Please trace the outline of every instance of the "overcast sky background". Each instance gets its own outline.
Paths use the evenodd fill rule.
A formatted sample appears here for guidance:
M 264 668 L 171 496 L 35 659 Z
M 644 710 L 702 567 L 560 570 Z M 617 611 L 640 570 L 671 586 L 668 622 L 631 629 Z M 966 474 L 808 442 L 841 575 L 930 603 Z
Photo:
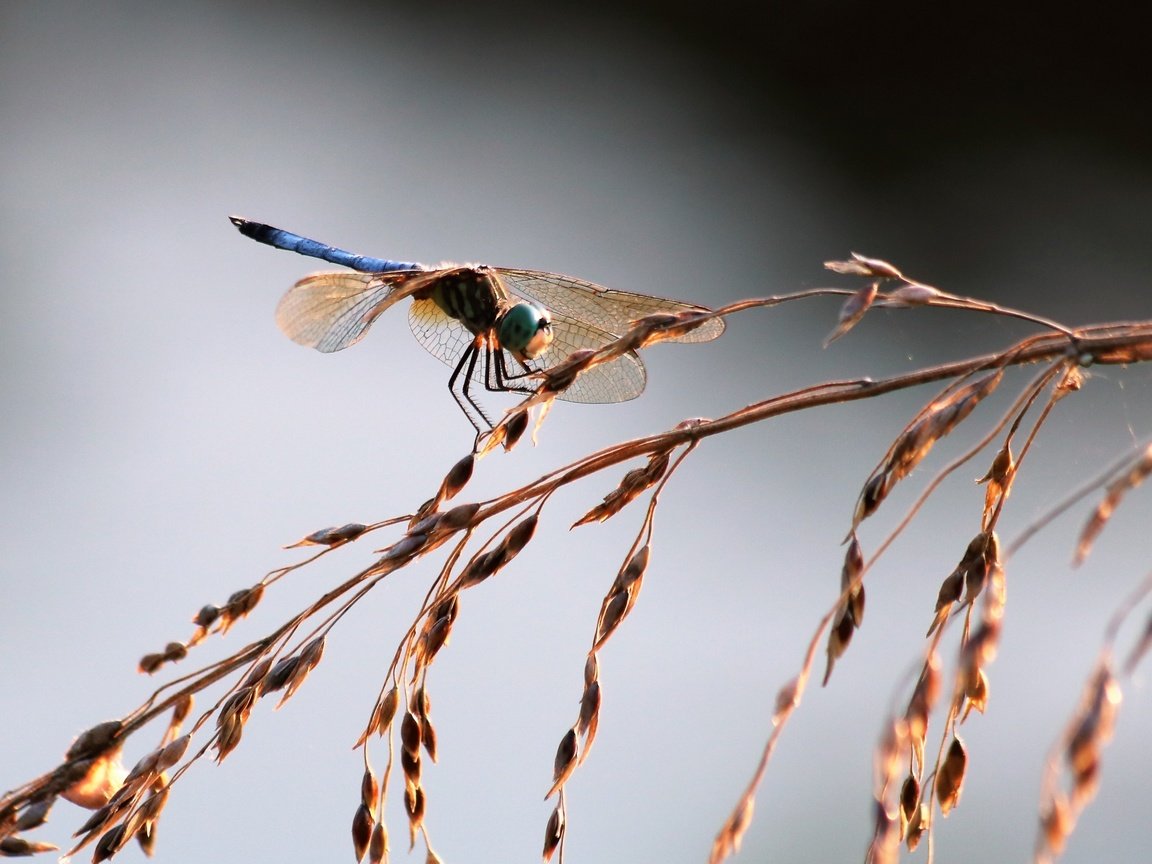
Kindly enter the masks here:
M 449 371 L 417 346 L 400 312 L 385 315 L 361 345 L 330 357 L 300 348 L 277 332 L 272 313 L 281 293 L 315 264 L 241 238 L 226 220 L 234 212 L 369 254 L 420 261 L 469 260 L 569 273 L 610 286 L 714 304 L 830 283 L 820 264 L 856 249 L 949 290 L 1031 309 L 1070 324 L 1147 316 L 1152 181 L 1146 89 L 1125 61 L 1138 29 L 1119 19 L 932 17 L 918 4 L 580 4 L 524 7 L 483 4 L 182 4 L 41 2 L 0 6 L 0 653 L 0 788 L 50 769 L 78 731 L 132 709 L 159 683 L 134 673 L 140 655 L 191 634 L 190 615 L 300 555 L 279 548 L 320 527 L 411 513 L 470 445 L 470 430 L 445 390 Z M 653 559 L 637 609 L 601 654 L 604 707 L 597 746 L 570 785 L 569 862 L 700 861 L 759 758 L 777 688 L 796 672 L 812 630 L 837 591 L 843 539 L 859 488 L 900 427 L 933 393 L 928 390 L 775 420 L 704 443 L 667 488 L 657 519 Z M 430 679 L 441 763 L 425 770 L 431 838 L 446 862 L 537 861 L 555 745 L 574 718 L 596 612 L 643 516 L 640 505 L 602 526 L 566 528 L 615 485 L 624 468 L 573 486 L 549 502 L 540 533 L 514 566 L 466 597 L 451 642 Z M 324 661 L 286 709 L 258 705 L 239 749 L 220 767 L 202 763 L 179 782 L 160 825 L 158 861 L 347 860 L 361 767 L 352 748 L 402 630 L 440 563 L 435 557 L 382 583 L 332 634 Z M 1007 620 L 988 713 L 964 724 L 971 764 L 960 809 L 938 826 L 938 860 L 1025 860 L 1031 850 L 1042 761 L 1074 707 L 1110 613 L 1148 568 L 1148 502 L 1142 491 L 1125 504 L 1083 569 L 1067 566 L 1084 508 L 1057 522 L 1010 563 Z M 939 586 L 977 529 L 987 456 L 956 475 L 868 580 L 868 618 L 826 689 L 812 688 L 781 742 L 738 861 L 859 861 L 870 837 L 871 749 L 920 649 Z M 1020 323 L 929 311 L 876 314 L 826 351 L 819 347 L 838 310 L 827 301 L 737 316 L 720 342 L 648 351 L 649 391 L 624 406 L 557 405 L 535 446 L 485 458 L 460 500 L 484 500 L 599 447 L 830 378 L 885 375 L 1003 346 L 1033 331 Z M 1007 542 L 1064 493 L 1152 435 L 1148 370 L 1103 368 L 1054 413 L 1004 514 Z M 1151 705 L 1144 669 L 1128 689 L 1097 802 L 1082 819 L 1064 861 L 1135 860 L 1152 842 L 1147 824 Z M 271 590 L 252 618 L 197 651 L 180 672 L 254 639 L 366 562 L 390 538 L 378 534 Z M 922 486 L 1010 403 L 1020 372 L 897 493 L 860 539 L 874 550 Z M 85 814 L 62 803 L 36 837 L 64 845 Z M 404 860 L 402 815 L 392 810 L 393 860 Z M 131 741 L 130 764 L 154 739 Z

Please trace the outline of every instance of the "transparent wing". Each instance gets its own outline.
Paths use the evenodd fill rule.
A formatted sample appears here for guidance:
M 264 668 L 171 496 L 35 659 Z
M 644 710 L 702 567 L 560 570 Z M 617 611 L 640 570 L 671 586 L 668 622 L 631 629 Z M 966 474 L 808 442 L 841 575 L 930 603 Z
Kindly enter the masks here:
M 566 401 L 588 403 L 610 403 L 630 400 L 643 392 L 646 382 L 646 372 L 640 359 L 633 351 L 610 362 L 594 367 L 581 375 L 558 398 Z M 458 320 L 450 318 L 430 299 L 415 299 L 410 307 L 409 320 L 412 331 L 422 346 L 441 361 L 454 368 L 474 337 Z M 533 370 L 543 370 L 560 362 L 577 350 L 587 348 L 596 349 L 613 340 L 612 334 L 559 313 L 553 313 L 552 320 L 554 339 L 548 350 L 531 363 Z M 470 378 L 482 386 L 486 384 L 484 358 L 480 358 Z M 522 368 L 510 353 L 504 352 L 505 368 L 513 375 Z M 526 386 L 534 386 L 535 381 L 525 381 Z
M 424 287 L 428 282 L 429 274 L 421 271 L 403 271 L 394 273 L 367 274 L 348 272 L 324 272 L 313 274 L 297 282 L 284 296 L 277 307 L 276 318 L 278 326 L 293 341 L 326 353 L 342 350 L 360 340 L 378 316 L 399 300 Z
M 630 322 L 651 314 L 707 310 L 699 305 L 664 298 L 609 289 L 592 283 L 558 274 L 529 270 L 493 268 L 510 290 L 534 300 L 549 310 L 592 325 L 613 335 L 619 335 L 627 330 Z M 717 338 L 725 330 L 725 321 L 714 317 L 696 329 L 672 341 L 689 342 L 705 342 Z

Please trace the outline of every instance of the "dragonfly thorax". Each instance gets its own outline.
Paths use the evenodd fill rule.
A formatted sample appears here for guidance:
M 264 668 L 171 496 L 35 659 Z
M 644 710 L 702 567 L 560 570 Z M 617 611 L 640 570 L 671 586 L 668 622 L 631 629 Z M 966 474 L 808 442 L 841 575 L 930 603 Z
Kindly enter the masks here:
M 498 320 L 497 333 L 500 346 L 522 361 L 532 360 L 540 356 L 551 345 L 553 338 L 550 314 L 546 311 L 524 301 L 507 309 Z
M 431 289 L 431 298 L 442 311 L 450 317 L 458 320 L 474 335 L 486 334 L 494 327 L 499 316 L 505 294 L 492 275 L 479 268 L 465 266 L 447 270 L 438 277 Z

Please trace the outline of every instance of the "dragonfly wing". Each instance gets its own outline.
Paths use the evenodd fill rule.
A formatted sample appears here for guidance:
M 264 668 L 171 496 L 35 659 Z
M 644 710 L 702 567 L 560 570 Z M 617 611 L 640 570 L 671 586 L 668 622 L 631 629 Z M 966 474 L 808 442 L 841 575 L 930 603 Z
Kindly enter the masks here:
M 310 275 L 296 283 L 281 299 L 276 314 L 277 325 L 292 340 L 325 353 L 339 351 L 359 341 L 378 316 L 399 300 L 420 289 L 427 280 L 424 273 L 410 272 L 367 274 L 347 272 L 323 272 Z
M 705 306 L 658 297 L 609 289 L 589 282 L 558 274 L 528 270 L 496 268 L 495 271 L 512 291 L 535 300 L 551 311 L 582 321 L 586 321 L 613 335 L 619 335 L 627 330 L 631 321 L 653 314 L 674 314 L 691 311 L 708 311 Z M 723 318 L 713 318 L 688 333 L 669 341 L 690 342 L 705 342 L 716 338 L 726 329 Z
M 459 360 L 474 338 L 473 334 L 458 320 L 450 317 L 431 299 L 414 299 L 409 310 L 409 324 L 414 335 L 423 347 L 433 355 L 450 366 L 455 367 Z M 479 362 L 471 377 L 482 384 L 484 380 L 484 362 Z
M 642 393 L 646 384 L 646 370 L 639 356 L 630 351 L 608 362 L 591 367 L 579 375 L 572 385 L 558 395 L 560 400 L 583 403 L 613 403 L 631 400 Z M 547 350 L 532 363 L 535 368 L 546 369 L 564 360 L 575 351 L 585 349 L 596 349 L 613 340 L 613 334 L 559 312 L 552 312 L 553 341 Z

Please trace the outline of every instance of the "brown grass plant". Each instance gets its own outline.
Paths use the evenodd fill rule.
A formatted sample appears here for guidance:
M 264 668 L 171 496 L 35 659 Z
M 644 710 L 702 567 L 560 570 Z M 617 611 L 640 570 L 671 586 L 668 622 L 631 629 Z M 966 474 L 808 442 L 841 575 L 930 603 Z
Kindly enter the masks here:
M 277 706 L 291 699 L 324 657 L 325 641 L 347 611 L 394 572 L 428 561 L 434 575 L 385 672 L 356 744 L 364 756 L 360 795 L 350 823 L 354 858 L 379 864 L 389 859 L 391 834 L 383 818 L 388 795 L 402 795 L 409 848 L 422 841 L 426 861 L 440 861 L 429 837 L 436 810 L 423 785 L 426 763 L 438 759 L 430 673 L 462 612 L 461 595 L 500 574 L 531 541 L 555 491 L 594 477 L 610 489 L 572 528 L 606 522 L 645 498 L 640 527 L 607 586 L 583 658 L 583 690 L 572 725 L 561 730 L 545 798 L 556 799 L 544 826 L 543 858 L 563 861 L 568 830 L 567 784 L 590 753 L 602 717 L 601 653 L 635 608 L 647 571 L 661 567 L 656 541 L 659 503 L 685 459 L 714 436 L 794 412 L 868 399 L 933 383 L 941 388 L 906 424 L 866 477 L 849 523 L 839 585 L 815 626 L 799 666 L 780 687 L 759 761 L 715 837 L 708 861 L 717 864 L 735 855 L 754 817 L 755 799 L 781 737 L 803 700 L 824 645 L 823 685 L 834 686 L 833 670 L 864 623 L 865 580 L 884 554 L 914 522 L 922 505 L 961 467 L 983 459 L 985 494 L 976 536 L 954 537 L 957 565 L 924 600 L 926 635 L 912 674 L 899 688 L 876 749 L 872 837 L 860 839 L 867 861 L 890 862 L 926 841 L 930 861 L 938 818 L 961 809 L 965 776 L 981 757 L 963 742 L 959 726 L 986 709 L 1006 601 L 1007 564 L 1013 552 L 1074 503 L 1103 492 L 1079 539 L 1074 560 L 1083 561 L 1118 506 L 1152 471 L 1152 448 L 1125 456 L 1026 528 L 1015 542 L 1003 546 L 996 529 L 1031 448 L 1058 402 L 1082 388 L 1087 367 L 1152 360 L 1152 321 L 1112 323 L 1072 329 L 1035 315 L 953 295 L 908 278 L 888 262 L 857 256 L 827 266 L 864 287 L 826 288 L 738 302 L 710 312 L 645 318 L 608 346 L 578 354 L 538 376 L 540 386 L 448 471 L 432 496 L 409 515 L 321 529 L 286 547 L 310 553 L 196 612 L 192 634 L 140 659 L 139 671 L 154 675 L 187 658 L 196 646 L 258 613 L 261 600 L 280 580 L 350 543 L 368 544 L 389 530 L 398 532 L 367 566 L 331 587 L 287 620 L 227 657 L 170 679 L 124 717 L 94 726 L 71 743 L 58 765 L 0 796 L 0 856 L 23 856 L 57 848 L 26 836 L 43 825 L 54 802 L 61 797 L 92 809 L 67 856 L 89 848 L 95 863 L 112 857 L 133 840 L 151 853 L 159 820 L 182 776 L 207 757 L 220 763 L 243 744 L 246 724 L 266 696 L 276 694 Z M 517 446 L 534 409 L 538 428 L 555 396 L 584 370 L 644 346 L 686 334 L 714 319 L 825 295 L 846 298 L 827 342 L 844 337 L 871 309 L 925 307 L 1011 317 L 1039 329 L 1004 349 L 886 377 L 827 381 L 764 399 L 717 418 L 686 420 L 673 428 L 603 448 L 491 499 L 449 506 L 467 488 L 478 458 Z M 1152 643 L 1152 618 L 1120 667 L 1113 661 L 1117 637 L 1152 592 L 1151 576 L 1120 608 L 1107 633 L 1094 671 L 1049 762 L 1038 812 L 1037 862 L 1056 857 L 1101 780 L 1101 759 L 1120 705 L 1121 688 Z M 1038 367 L 999 418 L 985 419 L 980 438 L 925 482 L 911 506 L 868 555 L 859 531 L 952 431 L 982 414 L 981 405 L 1018 365 Z M 128 739 L 151 733 L 155 743 L 129 771 L 120 764 Z M 198 710 L 193 700 L 223 690 Z

